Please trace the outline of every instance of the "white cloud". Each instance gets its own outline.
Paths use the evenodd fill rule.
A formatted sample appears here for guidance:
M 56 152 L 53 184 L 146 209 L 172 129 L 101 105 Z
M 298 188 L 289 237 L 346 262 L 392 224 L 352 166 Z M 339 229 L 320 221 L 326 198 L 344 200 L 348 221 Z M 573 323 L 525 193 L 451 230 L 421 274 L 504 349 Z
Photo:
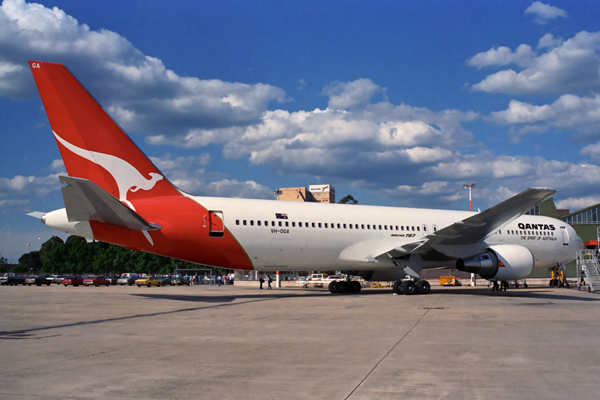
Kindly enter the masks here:
M 63 171 L 65 170 L 64 161 L 61 159 L 54 159 L 48 169 L 56 171 Z
M 206 187 L 207 194 L 223 197 L 259 198 L 260 199 L 273 199 L 274 197 L 272 189 L 252 181 L 240 182 L 234 179 L 233 180 L 225 179 L 223 180 L 209 183 Z
M 557 7 L 546 4 L 539 1 L 535 1 L 525 10 L 525 14 L 533 14 L 535 18 L 534 22 L 538 24 L 543 25 L 549 21 L 560 17 L 565 18 L 569 17 L 566 11 Z
M 600 196 L 595 195 L 593 196 L 588 196 L 576 198 L 571 197 L 559 201 L 555 204 L 558 209 L 568 209 L 572 212 L 588 207 L 592 205 L 600 203 Z
M 516 133 L 520 135 L 528 133 L 542 133 L 552 129 L 569 130 L 577 130 L 580 135 L 590 138 L 600 138 L 600 131 L 597 127 L 600 123 L 600 94 L 593 97 L 581 97 L 569 94 L 561 95 L 554 103 L 539 106 L 514 100 L 510 101 L 508 109 L 503 111 L 493 112 L 485 119 L 501 125 L 517 125 L 521 127 Z
M 57 8 L 50 9 L 38 4 L 26 3 L 22 0 L 5 0 L 0 7 L 0 73 L 0 95 L 12 98 L 24 98 L 35 94 L 34 83 L 26 61 L 32 59 L 65 63 L 87 87 L 119 121 L 126 130 L 154 135 L 184 134 L 194 129 L 210 129 L 216 127 L 245 126 L 259 121 L 269 102 L 284 100 L 285 94 L 280 88 L 265 84 L 255 84 L 231 83 L 218 80 L 202 80 L 190 77 L 181 77 L 166 68 L 160 60 L 143 54 L 124 38 L 113 32 L 106 30 L 94 31 Z
M 497 48 L 493 48 L 483 53 L 479 53 L 467 61 L 467 64 L 479 68 L 490 66 L 516 64 L 522 67 L 526 67 L 531 65 L 536 56 L 531 47 L 531 46 L 525 44 L 521 44 L 514 53 L 508 47 L 502 46 Z
M 580 154 L 585 155 L 589 155 L 595 158 L 600 158 L 600 142 L 595 143 L 587 145 L 580 151 Z
M 474 91 L 494 92 L 512 94 L 555 94 L 572 93 L 587 94 L 600 91 L 600 32 L 591 33 L 583 31 L 578 33 L 572 38 L 562 42 L 546 35 L 540 41 L 538 50 L 548 50 L 536 56 L 528 51 L 532 49 L 527 45 L 528 50 L 519 52 L 525 45 L 521 45 L 514 54 L 507 48 L 492 49 L 487 52 L 478 54 L 469 60 L 469 64 L 480 68 L 484 66 L 515 64 L 523 69 L 519 71 L 508 69 L 490 75 L 472 87 Z
M 538 42 L 537 50 L 538 49 L 543 49 L 545 48 L 552 49 L 561 45 L 564 39 L 560 38 L 555 38 L 552 34 L 548 33 L 547 32 Z
M 361 78 L 354 81 L 348 82 L 334 82 L 328 85 L 323 89 L 323 93 L 329 97 L 328 107 L 334 109 L 351 109 L 361 105 L 368 104 L 370 100 L 381 88 L 369 79 Z
M 43 196 L 60 187 L 59 179 L 58 174 L 52 174 L 45 177 L 26 176 L 18 175 L 11 178 L 0 177 L 0 197 L 11 196 L 17 194 L 27 194 L 31 196 Z

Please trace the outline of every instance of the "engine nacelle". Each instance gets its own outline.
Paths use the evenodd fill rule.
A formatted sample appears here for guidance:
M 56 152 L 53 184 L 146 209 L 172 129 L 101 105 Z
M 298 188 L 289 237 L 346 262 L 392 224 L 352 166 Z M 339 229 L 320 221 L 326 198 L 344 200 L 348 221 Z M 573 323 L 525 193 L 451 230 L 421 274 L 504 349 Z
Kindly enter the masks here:
M 527 248 L 517 245 L 496 245 L 489 247 L 488 251 L 479 255 L 465 260 L 459 259 L 456 263 L 456 268 L 461 271 L 469 272 L 478 274 L 484 279 L 505 281 L 523 279 L 529 276 L 533 270 L 534 266 L 534 256 Z

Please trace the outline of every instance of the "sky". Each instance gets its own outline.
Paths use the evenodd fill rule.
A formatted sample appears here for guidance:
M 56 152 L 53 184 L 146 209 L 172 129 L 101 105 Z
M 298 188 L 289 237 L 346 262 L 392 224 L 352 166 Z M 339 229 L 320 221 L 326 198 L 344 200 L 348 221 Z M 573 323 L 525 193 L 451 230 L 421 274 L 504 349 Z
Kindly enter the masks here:
M 48 1 L 2 0 L 0 12 L 0 254 L 12 262 L 29 250 L 35 250 L 56 232 L 24 214 L 30 211 L 50 211 L 63 207 L 58 175 L 66 174 L 26 60 L 64 63 L 175 186 L 197 195 L 273 199 L 275 188 L 323 184 L 334 185 L 338 200 L 351 193 L 361 204 L 468 210 L 468 192 L 462 185 L 473 183 L 473 208 L 483 210 L 530 187 L 551 187 L 558 191 L 554 198 L 557 207 L 575 210 L 600 202 L 600 2 L 588 0 L 540 2 L 524 1 L 336 1 L 128 0 L 60 0 Z

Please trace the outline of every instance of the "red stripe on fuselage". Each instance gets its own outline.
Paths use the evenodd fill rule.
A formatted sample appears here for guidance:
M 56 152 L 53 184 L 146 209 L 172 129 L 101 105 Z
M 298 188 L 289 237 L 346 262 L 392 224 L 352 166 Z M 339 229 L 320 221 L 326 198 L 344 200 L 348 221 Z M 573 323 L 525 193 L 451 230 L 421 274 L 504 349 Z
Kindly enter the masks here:
M 248 256 L 237 240 L 236 240 L 226 228 L 223 237 L 209 237 L 209 220 L 208 211 L 194 200 L 183 197 L 163 197 L 137 200 L 133 202 L 136 212 L 148 222 L 160 225 L 162 229 L 148 232 L 152 238 L 153 246 L 141 231 L 122 228 L 95 221 L 89 221 L 95 239 L 101 241 L 120 245 L 133 250 L 139 250 L 200 264 L 231 269 L 252 270 L 253 266 Z

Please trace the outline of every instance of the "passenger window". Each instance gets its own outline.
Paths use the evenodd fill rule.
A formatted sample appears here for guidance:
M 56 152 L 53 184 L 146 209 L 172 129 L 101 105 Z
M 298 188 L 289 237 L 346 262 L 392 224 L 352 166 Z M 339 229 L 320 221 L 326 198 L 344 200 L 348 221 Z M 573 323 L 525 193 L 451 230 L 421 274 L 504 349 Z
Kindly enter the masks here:
M 239 220 L 236 220 L 236 225 L 239 225 Z
M 324 227 L 327 228 L 328 228 L 328 223 L 324 223 Z
M 278 226 L 281 227 L 282 227 L 282 221 L 278 221 Z
M 343 228 L 346 229 L 347 228 L 346 224 L 343 224 Z
M 257 222 L 258 227 L 259 226 L 261 226 L 261 222 L 259 219 Z
M 420 227 L 418 225 L 417 227 L 417 231 L 420 231 Z
M 275 226 L 275 221 L 271 221 L 271 225 L 274 226 Z
M 247 225 L 247 221 L 245 220 L 243 220 L 243 225 L 246 226 Z
M 355 224 L 355 229 L 359 229 L 359 225 L 357 224 Z M 363 228 L 364 230 L 364 227 Z
M 321 228 L 322 227 L 322 223 L 318 223 L 318 227 Z
M 401 226 L 401 230 L 404 231 L 404 226 Z
M 312 228 L 315 228 L 315 224 L 316 223 L 312 222 Z
M 302 222 L 299 222 L 299 227 L 302 227 Z
M 339 229 L 340 229 L 340 225 L 338 222 L 337 227 Z M 344 227 L 345 229 L 345 225 L 344 223 Z
M 250 225 L 253 226 L 254 226 L 254 221 L 252 220 L 250 220 Z
M 414 230 L 415 232 L 415 227 L 414 226 L 411 227 L 413 232 Z
M 388 230 L 388 226 L 386 225 L 384 225 L 384 230 Z
M 287 220 L 285 223 L 286 228 L 287 227 L 289 227 L 289 223 Z
M 382 225 L 379 225 L 378 228 L 380 230 L 382 230 Z

